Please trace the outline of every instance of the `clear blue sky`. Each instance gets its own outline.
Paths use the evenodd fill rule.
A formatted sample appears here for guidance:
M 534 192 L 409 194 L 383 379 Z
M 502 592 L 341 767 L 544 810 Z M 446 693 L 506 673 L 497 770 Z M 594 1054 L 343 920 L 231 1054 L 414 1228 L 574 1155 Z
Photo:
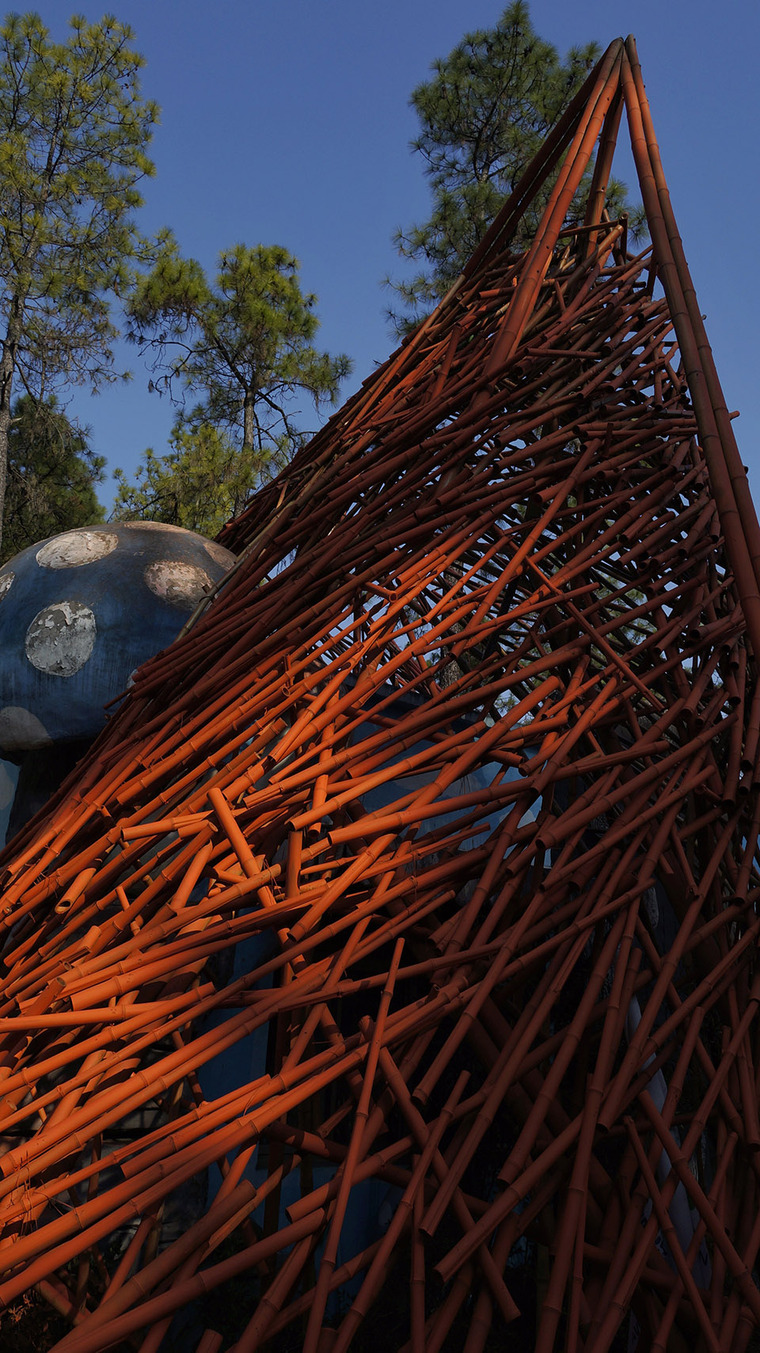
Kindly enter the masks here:
M 395 227 L 426 216 L 428 197 L 420 165 L 408 149 L 416 124 L 407 100 L 435 57 L 444 56 L 468 29 L 493 25 L 505 6 L 496 0 L 215 0 L 111 0 L 116 16 L 134 27 L 137 47 L 147 59 L 142 89 L 163 108 L 152 150 L 158 173 L 145 187 L 144 230 L 171 225 L 183 249 L 212 271 L 219 250 L 236 242 L 283 244 L 300 258 L 302 287 L 318 294 L 322 346 L 351 355 L 355 373 L 343 391 L 347 395 L 395 346 L 383 314 L 388 298 L 379 281 L 400 268 L 390 240 Z M 603 47 L 618 34 L 635 34 L 675 210 L 728 400 L 742 415 L 735 426 L 757 502 L 760 498 L 760 375 L 758 371 L 757 156 L 760 7 L 757 0 L 646 0 L 614 6 L 607 0 L 531 0 L 535 30 L 565 53 L 570 45 L 596 39 Z M 79 393 L 72 408 L 92 426 L 94 448 L 130 472 L 147 444 L 163 451 L 173 412 L 167 401 L 147 392 L 148 375 L 132 349 L 123 359 L 136 373 L 133 383 L 94 398 Z M 98 20 L 107 6 L 88 0 L 43 0 L 36 7 L 57 38 L 63 36 L 70 11 Z

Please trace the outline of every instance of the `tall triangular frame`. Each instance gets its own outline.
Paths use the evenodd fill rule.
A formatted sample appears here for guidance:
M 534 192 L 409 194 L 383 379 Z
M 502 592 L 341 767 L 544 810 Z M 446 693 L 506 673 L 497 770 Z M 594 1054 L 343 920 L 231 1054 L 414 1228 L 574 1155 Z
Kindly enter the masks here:
M 633 40 L 612 42 L 442 304 L 220 538 L 241 560 L 177 643 L 143 668 L 117 715 L 72 777 L 4 853 L 0 1203 L 0 1302 L 45 1301 L 73 1328 L 50 1344 L 62 1353 L 95 1353 L 126 1340 L 148 1350 L 467 1349 L 747 1349 L 760 1326 L 758 920 L 760 796 L 760 532 L 669 201 Z M 624 221 L 607 220 L 603 200 L 624 107 L 653 248 L 631 258 Z M 519 256 L 509 246 L 526 204 L 555 179 L 533 244 Z M 585 221 L 567 226 L 567 211 L 599 142 Z

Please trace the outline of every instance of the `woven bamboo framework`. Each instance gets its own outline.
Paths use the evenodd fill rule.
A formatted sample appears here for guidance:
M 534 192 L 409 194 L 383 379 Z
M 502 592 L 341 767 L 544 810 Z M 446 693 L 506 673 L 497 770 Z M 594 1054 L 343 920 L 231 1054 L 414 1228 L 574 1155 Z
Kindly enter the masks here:
M 63 1323 L 48 1343 L 61 1353 L 252 1350 L 440 1349 L 745 1350 L 759 1327 L 760 1182 L 758 917 L 760 534 L 673 219 L 632 40 L 612 43 L 443 304 L 219 538 L 242 558 L 186 634 L 148 665 L 89 757 L 2 858 L 0 1297 L 8 1322 L 23 1300 L 48 1303 Z M 653 244 L 632 257 L 623 221 L 608 221 L 602 202 L 624 106 Z M 519 256 L 509 246 L 522 210 L 548 179 L 555 185 L 532 247 Z M 567 226 L 568 209 L 598 143 L 585 222 Z

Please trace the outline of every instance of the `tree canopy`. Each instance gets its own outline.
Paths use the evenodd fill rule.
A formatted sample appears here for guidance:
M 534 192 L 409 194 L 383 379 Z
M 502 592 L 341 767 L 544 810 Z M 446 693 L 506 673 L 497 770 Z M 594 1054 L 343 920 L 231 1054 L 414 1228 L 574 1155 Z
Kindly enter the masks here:
M 157 115 L 156 105 L 141 99 L 139 76 L 144 59 L 131 48 L 132 30 L 110 17 L 92 25 L 82 17 L 72 17 L 68 42 L 54 42 L 37 14 L 9 15 L 0 29 L 0 416 L 0 528 L 1 532 L 13 388 L 19 379 L 25 392 L 44 402 L 61 382 L 89 382 L 94 386 L 113 375 L 112 341 L 116 333 L 109 316 L 109 295 L 127 290 L 133 262 L 146 246 L 136 227 L 134 214 L 141 201 L 136 184 L 154 168 L 145 153 Z
M 104 519 L 104 510 L 96 495 L 95 485 L 103 480 L 106 459 L 92 452 L 87 431 L 73 424 L 52 398 L 40 403 L 25 395 L 14 402 L 8 438 L 8 468 L 5 510 L 5 527 L 0 558 L 1 563 L 37 541 L 75 527 L 94 524 Z
M 341 379 L 351 370 L 349 358 L 317 350 L 313 342 L 320 324 L 315 313 L 316 296 L 301 292 L 298 261 L 282 246 L 236 246 L 221 252 L 216 280 L 212 285 L 198 261 L 182 257 L 173 236 L 166 234 L 160 255 L 149 273 L 141 277 L 129 301 L 130 336 L 152 359 L 158 390 L 166 390 L 183 405 L 184 426 L 191 431 L 211 424 L 235 437 L 246 464 L 243 473 L 253 483 L 287 460 L 303 436 L 298 420 L 298 396 L 307 394 L 315 407 L 335 401 Z
M 256 459 L 243 455 L 226 432 L 206 422 L 191 428 L 179 419 L 171 432 L 169 452 L 161 457 L 151 447 L 145 451 L 132 483 L 121 469 L 114 473 L 119 486 L 112 515 L 115 520 L 147 519 L 177 525 L 209 537 L 215 536 L 227 520 L 239 513 L 257 483 L 258 471 Z
M 432 210 L 428 221 L 397 231 L 395 241 L 400 254 L 423 265 L 411 279 L 392 283 L 405 313 L 390 313 L 400 332 L 409 327 L 446 293 L 566 106 L 602 53 L 595 41 L 571 49 L 565 59 L 534 31 L 526 0 L 512 0 L 493 29 L 469 32 L 447 57 L 433 62 L 433 77 L 416 88 L 410 98 L 421 128 L 411 147 L 422 156 L 432 195 Z M 551 185 L 525 215 L 515 247 L 521 249 L 531 240 Z M 625 207 L 626 186 L 613 179 L 608 187 L 607 208 L 615 216 Z M 574 217 L 583 217 L 584 184 L 574 205 Z M 641 228 L 641 212 L 632 208 L 633 228 Z

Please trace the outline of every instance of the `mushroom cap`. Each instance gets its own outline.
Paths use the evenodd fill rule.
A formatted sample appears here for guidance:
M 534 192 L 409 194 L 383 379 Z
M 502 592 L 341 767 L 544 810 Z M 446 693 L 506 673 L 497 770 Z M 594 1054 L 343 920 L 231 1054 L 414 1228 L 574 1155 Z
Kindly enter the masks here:
M 161 523 L 137 521 L 74 529 L 33 545 L 12 558 L 0 570 L 0 754 L 11 759 L 52 743 L 93 738 L 105 724 L 105 704 L 124 691 L 134 670 L 174 640 L 199 601 L 228 572 L 236 557 L 219 545 L 185 529 Z

